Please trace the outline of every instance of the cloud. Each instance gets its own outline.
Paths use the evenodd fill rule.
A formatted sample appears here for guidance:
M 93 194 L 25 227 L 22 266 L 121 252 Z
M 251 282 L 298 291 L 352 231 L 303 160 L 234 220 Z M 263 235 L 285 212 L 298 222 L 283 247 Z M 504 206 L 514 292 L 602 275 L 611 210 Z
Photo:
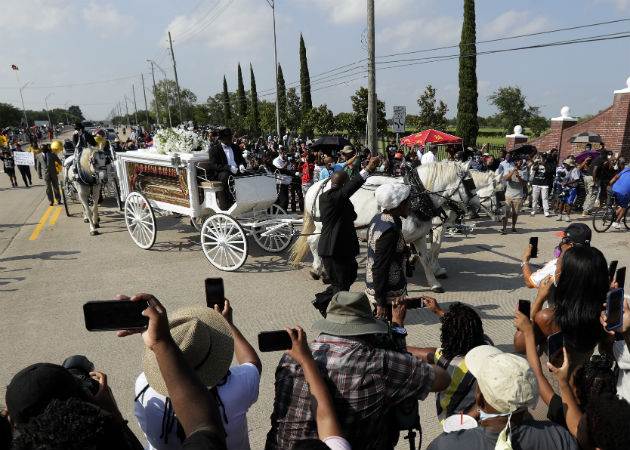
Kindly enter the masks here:
M 82 16 L 89 26 L 96 30 L 101 37 L 108 36 L 114 34 L 121 34 L 128 37 L 132 32 L 135 22 L 134 17 L 121 14 L 112 4 L 106 3 L 98 3 L 92 0 L 89 5 L 81 9 Z
M 479 36 L 482 40 L 489 39 L 500 36 L 513 36 L 523 34 L 533 33 L 547 29 L 553 25 L 553 21 L 549 18 L 544 16 L 537 16 L 533 17 L 534 13 L 531 11 L 524 11 L 510 10 L 500 15 L 488 24 L 481 27 L 482 30 Z
M 259 48 L 263 45 L 270 45 L 272 41 L 271 32 L 272 27 L 271 10 L 269 6 L 265 1 L 249 0 L 243 0 L 233 5 L 234 0 L 221 0 L 205 10 L 190 16 L 177 16 L 167 26 L 163 37 L 157 45 L 164 47 L 167 39 L 167 31 L 170 30 L 174 40 L 174 45 L 179 45 L 190 42 L 203 42 L 210 48 L 228 49 Z M 290 23 L 290 19 L 276 11 L 276 28 L 279 29 L 284 23 Z
M 328 17 L 331 22 L 337 24 L 346 24 L 358 22 L 366 22 L 367 9 L 365 0 L 310 0 L 308 5 L 315 5 L 321 9 L 329 12 Z M 411 0 L 375 0 L 375 16 L 379 18 L 394 15 L 414 2 Z
M 620 11 L 624 11 L 628 10 L 628 7 L 630 4 L 627 0 L 595 0 L 595 3 L 600 4 L 602 3 L 607 4 L 612 4 L 616 9 Z
M 66 0 L 32 0 L 28 1 L 18 0 L 4 0 L 2 7 L 2 13 L 4 20 L 5 35 L 9 31 L 35 30 L 40 31 L 50 31 L 74 21 L 74 2 Z
M 396 51 L 406 50 L 413 46 L 414 48 L 418 47 L 418 42 L 423 42 L 425 48 L 428 43 L 440 45 L 458 44 L 461 31 L 461 19 L 443 16 L 444 17 L 433 17 L 429 19 L 417 18 L 406 20 L 389 27 L 384 28 L 378 33 L 376 38 L 377 46 L 381 47 L 383 43 L 388 45 L 389 50 Z

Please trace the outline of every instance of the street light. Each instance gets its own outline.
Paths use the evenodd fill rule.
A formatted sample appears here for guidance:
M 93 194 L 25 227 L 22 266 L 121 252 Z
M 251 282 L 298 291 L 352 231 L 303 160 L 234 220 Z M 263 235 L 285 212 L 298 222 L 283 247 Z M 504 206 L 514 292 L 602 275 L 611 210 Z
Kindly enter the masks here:
M 279 103 L 278 80 L 278 67 L 277 52 L 276 37 L 275 14 L 275 0 L 266 0 L 272 10 L 273 24 L 274 48 L 275 71 L 276 89 L 276 116 L 277 134 L 279 139 L 281 138 L 280 129 Z
M 169 119 L 169 124 L 171 128 L 172 126 L 169 98 L 168 91 L 168 83 L 165 83 L 166 97 L 167 108 Z M 166 81 L 168 81 L 166 72 L 153 60 L 149 59 L 144 60 L 151 63 L 152 67 L 152 74 L 153 72 L 153 65 L 155 65 L 163 74 Z M 155 87 L 155 80 L 154 82 L 154 88 L 155 92 L 154 93 L 156 104 L 156 110 L 157 108 L 157 91 Z
M 32 81 L 28 81 L 21 87 L 19 87 L 19 89 L 21 100 L 25 122 L 26 127 L 28 130 L 28 120 L 25 108 L 22 91 L 30 84 L 34 84 L 33 83 Z
M 46 110 L 49 124 L 49 128 L 50 126 L 52 129 L 52 125 L 50 117 L 49 110 L 47 102 L 47 99 L 55 93 L 49 93 L 45 98 L 45 102 Z
M 68 100 L 64 105 L 64 110 L 66 118 L 66 124 L 69 125 L 70 125 L 69 118 L 68 119 L 67 105 L 68 105 L 70 101 Z

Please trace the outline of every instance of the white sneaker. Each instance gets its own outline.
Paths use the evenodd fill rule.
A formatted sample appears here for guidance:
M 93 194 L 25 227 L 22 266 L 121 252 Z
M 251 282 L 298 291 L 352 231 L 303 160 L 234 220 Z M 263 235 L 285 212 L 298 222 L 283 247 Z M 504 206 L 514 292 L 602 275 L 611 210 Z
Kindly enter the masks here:
M 571 219 L 569 215 L 566 215 L 565 221 L 567 222 L 571 222 Z
M 621 229 L 621 227 L 620 223 L 616 222 L 613 222 L 612 227 L 616 229 Z
M 561 221 L 562 219 L 562 215 L 560 214 L 558 214 L 556 220 L 557 221 Z
M 536 212 L 535 210 L 532 210 L 530 214 L 531 216 L 535 216 Z
M 549 217 L 551 214 L 547 212 L 545 212 L 544 215 L 544 217 Z

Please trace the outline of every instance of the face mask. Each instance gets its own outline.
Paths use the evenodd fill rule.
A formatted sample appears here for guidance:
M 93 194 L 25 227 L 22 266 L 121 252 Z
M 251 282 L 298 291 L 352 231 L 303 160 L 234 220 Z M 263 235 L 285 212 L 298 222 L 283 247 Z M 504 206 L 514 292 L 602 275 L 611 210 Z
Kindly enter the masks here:
M 512 412 L 508 413 L 498 414 L 488 414 L 478 408 L 478 412 L 480 413 L 480 421 L 482 421 L 490 418 L 508 416 L 508 420 L 504 429 L 500 433 L 494 448 L 496 450 L 512 450 L 511 438 L 510 437 L 511 428 L 510 421 Z
M 554 250 L 554 258 L 559 258 L 562 253 L 562 250 L 558 247 L 557 246 Z
M 379 172 L 384 172 L 385 170 L 385 166 L 383 165 L 382 164 L 379 168 Z

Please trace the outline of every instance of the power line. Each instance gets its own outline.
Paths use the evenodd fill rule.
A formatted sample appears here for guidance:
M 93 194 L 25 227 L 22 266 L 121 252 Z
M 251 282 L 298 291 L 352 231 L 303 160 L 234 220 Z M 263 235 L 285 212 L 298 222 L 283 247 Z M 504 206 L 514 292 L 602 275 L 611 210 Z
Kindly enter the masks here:
M 39 89 L 62 88 L 76 87 L 83 86 L 87 86 L 99 84 L 104 84 L 113 82 L 126 80 L 138 77 L 137 73 L 136 75 L 133 75 L 105 80 L 92 81 L 80 82 L 73 83 L 60 85 L 38 86 L 39 85 L 29 85 L 29 89 Z M 15 86 L 11 87 L 0 87 L 0 89 L 15 89 Z

